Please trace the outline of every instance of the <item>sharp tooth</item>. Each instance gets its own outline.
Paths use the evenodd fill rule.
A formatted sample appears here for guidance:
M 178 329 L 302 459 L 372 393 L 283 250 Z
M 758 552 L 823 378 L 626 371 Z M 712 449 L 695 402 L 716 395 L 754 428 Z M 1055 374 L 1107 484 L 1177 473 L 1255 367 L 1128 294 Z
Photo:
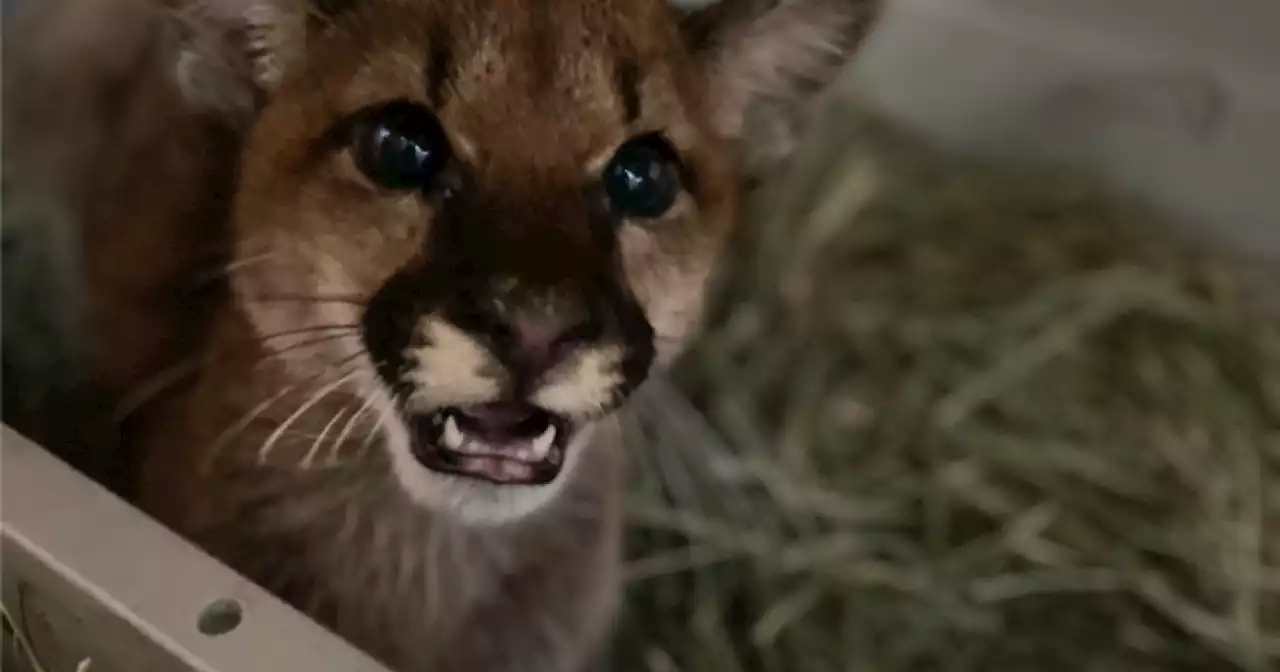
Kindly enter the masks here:
M 464 437 L 457 426 L 456 421 L 451 414 L 446 420 L 442 436 L 442 442 L 445 447 L 452 450 L 458 450 L 462 445 L 464 441 Z
M 549 424 L 542 434 L 532 441 L 533 451 L 535 458 L 540 460 L 546 457 L 556 436 L 556 431 L 555 426 Z

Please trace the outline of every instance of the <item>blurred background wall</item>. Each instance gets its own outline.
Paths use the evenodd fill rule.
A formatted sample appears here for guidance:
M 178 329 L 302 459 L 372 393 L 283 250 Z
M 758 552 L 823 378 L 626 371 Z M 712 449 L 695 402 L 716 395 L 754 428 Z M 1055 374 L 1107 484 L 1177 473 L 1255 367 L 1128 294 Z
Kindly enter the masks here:
M 1041 155 L 1088 162 L 1173 209 L 1187 229 L 1280 265 L 1280 2 L 1269 0 L 891 0 L 885 19 L 857 65 L 868 93 L 898 115 L 945 141 L 1001 152 Z
M 1267 0 L 888 0 L 888 12 L 856 65 L 864 91 L 896 115 L 941 140 L 976 149 L 1087 162 L 1170 208 L 1186 230 L 1280 265 L 1280 1 Z M 716 0 L 671 0 L 683 6 L 704 6 Z

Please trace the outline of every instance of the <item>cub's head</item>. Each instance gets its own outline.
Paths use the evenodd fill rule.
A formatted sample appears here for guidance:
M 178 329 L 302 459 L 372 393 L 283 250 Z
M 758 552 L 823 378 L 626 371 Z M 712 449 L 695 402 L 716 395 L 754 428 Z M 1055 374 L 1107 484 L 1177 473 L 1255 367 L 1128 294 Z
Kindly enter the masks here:
M 705 282 L 735 221 L 735 187 L 749 151 L 752 109 L 797 110 L 834 74 L 871 10 L 858 0 L 796 0 L 759 16 L 687 14 L 658 0 L 351 0 L 300 6 L 286 0 L 213 0 L 184 10 L 184 48 L 175 72 L 188 96 L 248 124 L 234 213 L 237 250 L 231 284 L 261 342 L 285 360 L 293 383 L 320 394 L 347 395 L 390 454 L 396 481 L 416 502 L 475 520 L 509 520 L 527 514 L 555 496 L 576 471 L 593 425 L 615 411 L 655 368 L 672 359 L 698 316 Z

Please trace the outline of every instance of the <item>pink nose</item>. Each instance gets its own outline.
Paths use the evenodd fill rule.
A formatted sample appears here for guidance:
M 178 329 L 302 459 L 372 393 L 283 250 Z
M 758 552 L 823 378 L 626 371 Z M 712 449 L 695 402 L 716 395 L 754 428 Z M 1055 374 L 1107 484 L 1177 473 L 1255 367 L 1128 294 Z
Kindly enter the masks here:
M 587 324 L 571 324 L 543 314 L 525 314 L 514 316 L 508 324 L 507 354 L 513 365 L 517 367 L 523 376 L 537 377 L 564 361 L 572 352 L 574 347 L 586 339 Z

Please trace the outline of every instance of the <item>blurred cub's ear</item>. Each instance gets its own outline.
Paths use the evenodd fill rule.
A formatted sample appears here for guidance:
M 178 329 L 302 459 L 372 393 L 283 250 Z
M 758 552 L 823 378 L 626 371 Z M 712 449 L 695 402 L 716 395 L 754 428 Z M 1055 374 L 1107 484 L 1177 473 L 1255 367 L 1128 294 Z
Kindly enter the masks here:
M 722 136 L 738 144 L 748 172 L 788 157 L 805 122 L 820 95 L 842 70 L 879 18 L 883 0 L 722 0 L 714 5 L 687 13 L 683 25 L 686 41 L 703 61 L 709 77 L 715 124 Z
M 301 59 L 305 45 L 309 10 L 306 0 L 164 0 L 176 42 L 173 69 L 179 89 L 194 106 L 222 115 L 234 123 L 243 123 L 252 116 L 289 69 Z

